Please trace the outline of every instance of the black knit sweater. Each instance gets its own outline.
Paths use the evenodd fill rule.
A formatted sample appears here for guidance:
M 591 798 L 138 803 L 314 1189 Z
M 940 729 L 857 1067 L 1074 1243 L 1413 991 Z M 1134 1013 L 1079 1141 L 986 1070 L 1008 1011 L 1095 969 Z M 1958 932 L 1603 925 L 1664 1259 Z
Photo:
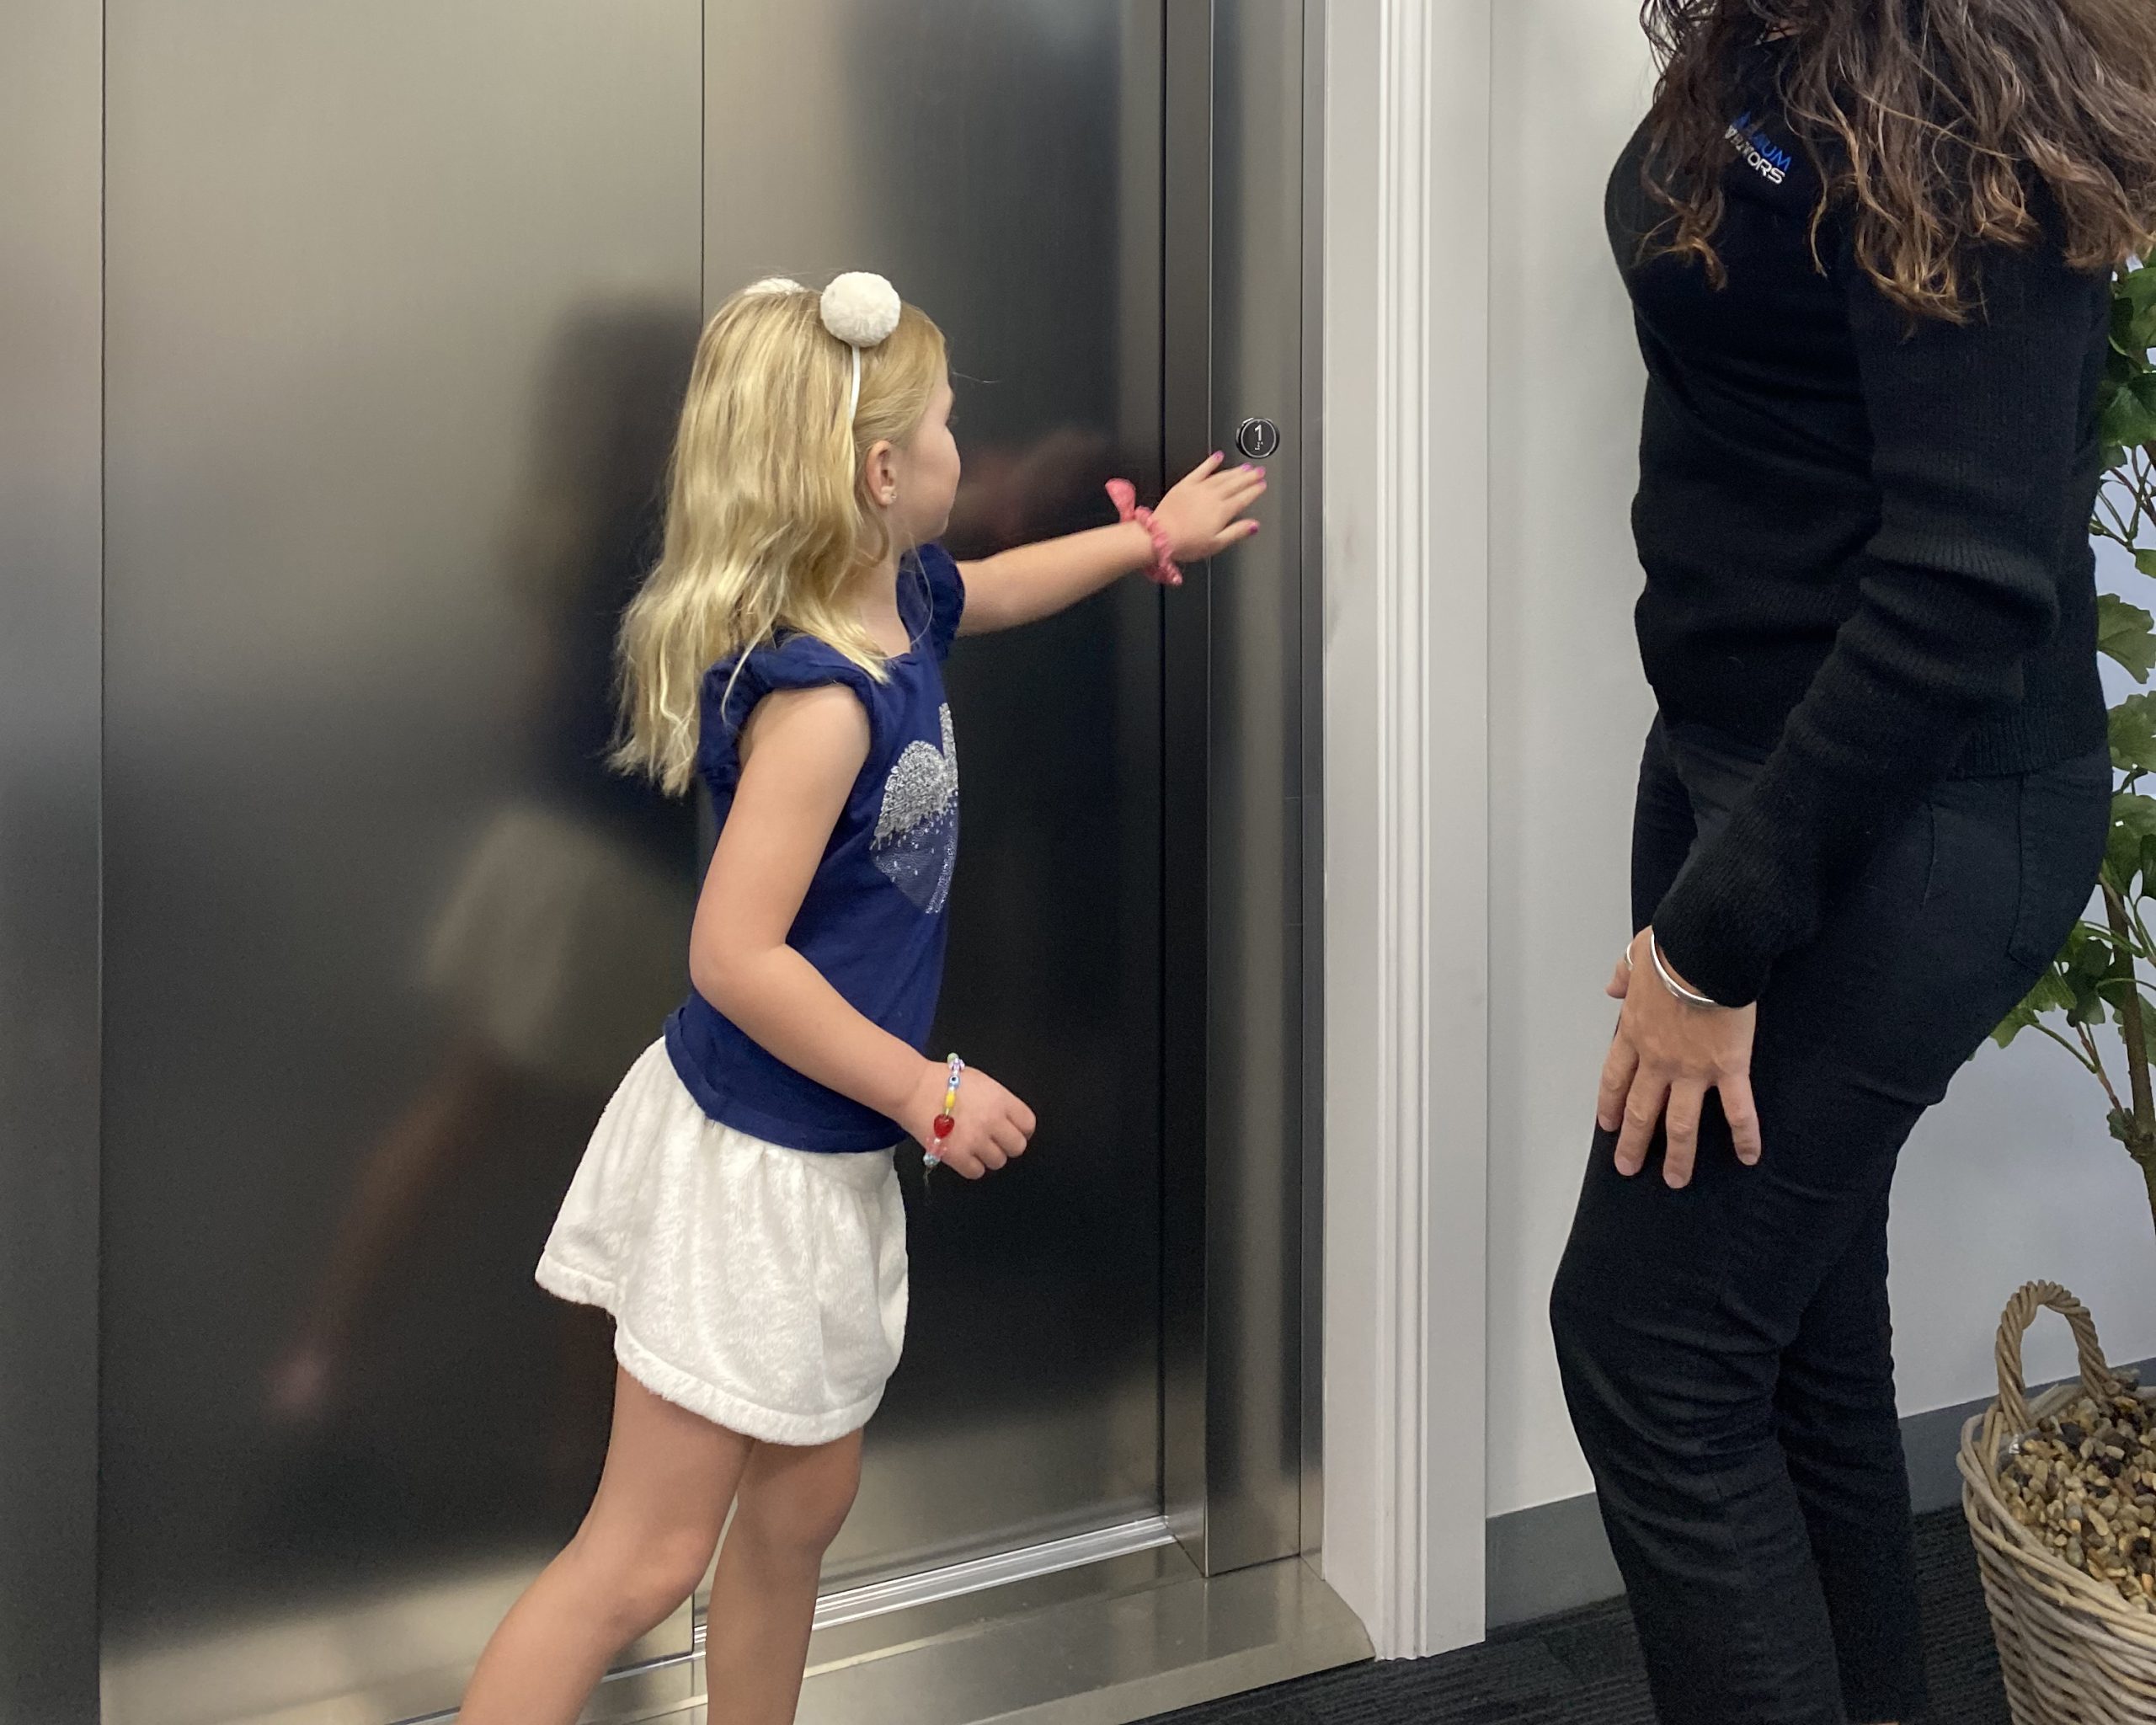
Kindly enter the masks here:
M 1715 241 L 1728 279 L 1717 291 L 1698 263 L 1667 255 L 1641 262 L 1640 236 L 1662 216 L 1640 186 L 1644 128 L 1620 158 L 1607 190 L 1607 228 L 1630 293 L 1648 375 L 1633 527 L 1646 580 L 1636 618 L 1645 669 L 1668 722 L 1709 728 L 1769 754 L 1764 771 L 1718 836 L 1700 847 L 1652 919 L 1668 962 L 1692 984 L 1730 1005 L 1756 1000 L 1779 956 L 1806 943 L 1874 848 L 1941 777 L 2031 772 L 2102 746 L 2106 720 L 2096 664 L 2094 558 L 2087 529 L 2101 469 L 2096 403 L 2108 338 L 2107 282 L 2067 269 L 2056 244 L 1988 251 L 1977 260 L 1983 307 L 1967 324 L 1914 320 L 1883 297 L 1853 261 L 1846 225 L 1830 211 L 1814 258 L 1810 225 L 1821 182 L 1810 158 L 1778 115 L 1756 65 L 1735 104 L 1726 214 Z

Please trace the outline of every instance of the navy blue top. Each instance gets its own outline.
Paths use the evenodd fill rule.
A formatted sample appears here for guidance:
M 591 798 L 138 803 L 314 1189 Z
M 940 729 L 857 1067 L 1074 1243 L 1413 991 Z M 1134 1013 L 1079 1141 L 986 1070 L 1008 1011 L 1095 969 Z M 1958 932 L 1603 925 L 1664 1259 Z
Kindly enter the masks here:
M 740 777 L 740 730 L 758 702 L 771 692 L 843 683 L 859 697 L 869 718 L 870 748 L 787 939 L 862 1016 L 917 1049 L 924 1049 L 936 1010 L 946 949 L 946 909 L 957 853 L 959 798 L 955 742 L 940 668 L 958 628 L 965 595 L 955 561 L 933 544 L 903 562 L 897 590 L 900 615 L 915 646 L 888 664 L 887 681 L 878 681 L 819 638 L 795 634 L 736 660 L 723 661 L 707 672 L 702 692 L 702 734 L 697 765 L 723 830 Z M 894 1122 L 799 1074 L 767 1052 L 695 992 L 668 1020 L 664 1039 L 676 1073 L 709 1118 L 769 1143 L 812 1152 L 862 1152 L 887 1149 L 905 1135 Z

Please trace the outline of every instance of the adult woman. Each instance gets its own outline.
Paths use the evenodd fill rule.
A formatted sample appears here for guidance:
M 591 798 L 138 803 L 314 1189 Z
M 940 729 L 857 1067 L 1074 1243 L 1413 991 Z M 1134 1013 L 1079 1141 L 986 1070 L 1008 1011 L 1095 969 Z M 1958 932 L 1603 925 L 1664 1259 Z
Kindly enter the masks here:
M 1652 110 L 1611 178 L 1607 215 L 1649 371 L 1635 530 L 1647 581 L 1638 617 L 1642 656 L 1662 708 L 1643 767 L 1634 841 L 1635 938 L 1610 986 L 1624 1009 L 1603 1079 L 1595 1150 L 1552 1304 L 1561 1368 L 1668 1725 L 1822 1725 L 1908 1719 L 1923 1708 L 1907 1486 L 1896 1421 L 1886 1295 L 1886 1199 L 1897 1153 L 1919 1115 L 2034 979 L 2088 899 L 2105 835 L 2110 783 L 2086 525 L 2102 461 L 2095 430 L 2110 270 L 2156 232 L 2156 12 L 2143 0 L 1647 0 L 1644 14 L 1665 67 Z

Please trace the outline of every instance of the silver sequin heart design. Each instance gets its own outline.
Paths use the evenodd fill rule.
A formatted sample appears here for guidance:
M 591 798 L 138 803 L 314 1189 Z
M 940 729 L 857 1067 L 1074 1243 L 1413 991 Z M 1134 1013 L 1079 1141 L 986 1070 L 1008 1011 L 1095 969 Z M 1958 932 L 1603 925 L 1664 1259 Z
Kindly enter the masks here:
M 958 772 L 954 731 L 949 707 L 941 708 L 942 749 L 916 740 L 902 751 L 888 777 L 870 854 L 878 868 L 925 914 L 935 915 L 943 910 L 953 877 L 957 850 L 958 804 Z

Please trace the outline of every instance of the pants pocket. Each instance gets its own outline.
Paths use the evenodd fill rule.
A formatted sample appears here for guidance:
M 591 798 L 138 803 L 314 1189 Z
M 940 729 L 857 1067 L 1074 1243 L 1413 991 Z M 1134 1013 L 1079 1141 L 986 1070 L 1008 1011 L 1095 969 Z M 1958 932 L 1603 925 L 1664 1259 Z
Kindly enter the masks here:
M 2085 912 L 2095 889 L 2109 833 L 2112 775 L 2107 752 L 2026 775 L 2020 782 L 2018 814 L 2020 875 L 2015 920 L 2008 949 L 2010 959 L 2036 975 L 2053 961 L 2076 921 Z

